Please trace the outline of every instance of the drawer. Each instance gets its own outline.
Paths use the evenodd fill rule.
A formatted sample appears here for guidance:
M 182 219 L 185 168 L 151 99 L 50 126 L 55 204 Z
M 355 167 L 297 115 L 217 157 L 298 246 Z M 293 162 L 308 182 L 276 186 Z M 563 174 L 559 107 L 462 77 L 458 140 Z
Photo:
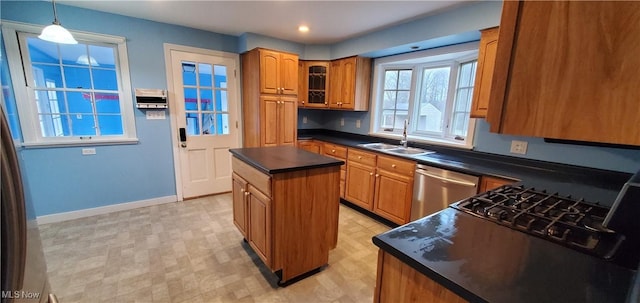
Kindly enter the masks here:
M 345 160 L 347 159 L 347 148 L 343 146 L 338 145 L 329 143 L 325 143 L 323 149 L 323 154 L 329 156 Z
M 350 148 L 348 152 L 348 161 L 352 161 L 358 163 L 364 164 L 365 165 L 372 166 L 372 167 L 376 165 L 376 159 L 377 155 L 373 153 L 366 152 L 356 149 L 354 149 Z
M 394 173 L 411 177 L 414 175 L 415 167 L 416 162 L 399 158 L 387 156 L 379 155 L 377 161 L 377 167 L 386 171 Z
M 238 175 L 259 190 L 264 194 L 269 197 L 271 197 L 271 176 L 260 171 L 235 157 L 232 157 L 232 170 Z

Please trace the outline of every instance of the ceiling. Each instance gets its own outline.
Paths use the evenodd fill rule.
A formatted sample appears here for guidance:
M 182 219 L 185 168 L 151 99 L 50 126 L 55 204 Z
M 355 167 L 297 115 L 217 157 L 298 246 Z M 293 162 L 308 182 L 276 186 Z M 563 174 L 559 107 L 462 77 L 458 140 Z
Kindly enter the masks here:
M 209 1 L 150 0 L 140 1 L 112 0 L 108 1 L 92 0 L 61 0 L 56 3 L 166 23 L 173 24 L 236 36 L 246 33 L 253 33 L 304 44 L 331 44 L 416 19 L 468 3 L 470 0 L 436 1 L 423 0 L 419 1 Z M 309 33 L 299 33 L 297 27 L 304 24 L 310 28 Z

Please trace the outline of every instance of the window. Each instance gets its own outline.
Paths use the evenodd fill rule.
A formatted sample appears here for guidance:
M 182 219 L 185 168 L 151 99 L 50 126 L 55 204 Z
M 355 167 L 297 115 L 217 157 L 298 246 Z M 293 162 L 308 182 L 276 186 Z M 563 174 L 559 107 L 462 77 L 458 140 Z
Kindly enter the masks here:
M 37 38 L 38 28 L 20 25 L 15 28 L 9 25 L 9 30 L 13 30 L 13 35 L 4 33 L 3 37 L 18 37 L 14 40 L 5 38 L 9 56 L 19 56 L 23 64 L 10 66 L 13 79 L 19 79 L 16 83 L 16 92 L 24 137 L 24 145 L 37 145 L 113 143 L 136 142 L 131 88 L 128 73 L 125 39 L 121 38 L 88 34 L 74 34 L 79 43 L 74 45 L 52 43 Z M 20 94 L 20 86 L 25 90 Z
M 471 148 L 473 135 L 474 121 L 469 118 L 477 62 L 477 44 L 470 43 L 456 46 L 376 59 L 375 66 L 375 79 L 373 113 L 371 134 L 385 137 L 400 138 L 407 120 L 407 132 L 410 140 Z

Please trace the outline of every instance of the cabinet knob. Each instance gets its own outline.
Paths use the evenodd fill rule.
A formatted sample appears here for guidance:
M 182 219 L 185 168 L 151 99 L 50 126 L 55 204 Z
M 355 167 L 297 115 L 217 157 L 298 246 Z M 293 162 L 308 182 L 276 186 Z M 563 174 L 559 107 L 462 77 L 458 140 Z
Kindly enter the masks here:
M 392 166 L 392 168 L 396 168 L 396 164 L 392 164 L 391 168 Z
M 241 192 L 245 192 L 245 189 L 243 188 L 240 189 Z
M 329 104 L 327 103 L 329 102 L 324 102 L 325 105 Z
M 334 149 L 332 149 L 331 152 L 334 153 L 337 151 Z
M 378 178 L 379 176 L 379 174 L 376 174 L 375 177 Z
M 302 101 L 300 102 L 303 104 L 306 102 Z
M 247 196 L 251 193 L 248 192 L 245 192 L 244 195 Z
M 362 159 L 362 156 L 358 156 L 358 159 Z
M 373 172 L 370 172 L 370 176 L 373 176 Z

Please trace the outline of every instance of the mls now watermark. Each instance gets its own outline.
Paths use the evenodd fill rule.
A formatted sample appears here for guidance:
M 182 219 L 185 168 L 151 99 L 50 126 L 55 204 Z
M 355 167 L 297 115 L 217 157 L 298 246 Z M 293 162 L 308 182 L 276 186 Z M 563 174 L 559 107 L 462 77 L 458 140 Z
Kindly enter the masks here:
M 33 299 L 39 299 L 41 295 L 40 293 L 23 291 L 7 291 L 3 290 L 1 293 L 1 298 L 4 299 L 28 299 L 26 300 Z

